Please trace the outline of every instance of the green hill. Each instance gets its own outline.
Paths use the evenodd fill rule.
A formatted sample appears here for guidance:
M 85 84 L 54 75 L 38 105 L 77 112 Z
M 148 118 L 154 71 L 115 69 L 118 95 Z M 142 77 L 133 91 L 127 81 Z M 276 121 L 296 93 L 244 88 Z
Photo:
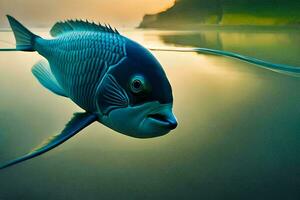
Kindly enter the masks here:
M 300 25 L 300 0 L 223 0 L 177 0 L 173 7 L 163 12 L 152 15 L 146 15 L 140 25 L 141 28 L 155 27 L 160 28 L 173 26 L 174 27 L 189 26 L 197 24 L 208 25 L 283 25 Z

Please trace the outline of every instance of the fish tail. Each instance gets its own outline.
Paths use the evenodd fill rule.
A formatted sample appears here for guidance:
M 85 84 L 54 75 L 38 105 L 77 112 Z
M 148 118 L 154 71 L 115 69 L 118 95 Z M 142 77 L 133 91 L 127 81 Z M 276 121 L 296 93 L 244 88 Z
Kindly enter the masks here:
M 13 32 L 16 40 L 16 51 L 35 51 L 34 46 L 36 39 L 40 36 L 35 35 L 19 22 L 16 19 L 9 15 L 7 15 L 7 17 Z M 7 50 L 9 51 L 13 51 L 13 49 L 6 49 Z M 3 49 L 4 52 L 6 50 L 5 49 Z

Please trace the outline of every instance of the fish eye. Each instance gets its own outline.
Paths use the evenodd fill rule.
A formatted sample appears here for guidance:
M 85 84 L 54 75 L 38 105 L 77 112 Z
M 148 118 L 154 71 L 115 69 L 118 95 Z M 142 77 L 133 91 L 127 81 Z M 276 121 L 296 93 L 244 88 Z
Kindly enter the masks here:
M 130 88 L 133 93 L 139 93 L 143 91 L 144 91 L 145 87 L 145 81 L 143 77 L 138 75 L 139 76 L 135 76 L 131 79 Z
M 141 81 L 139 80 L 134 80 L 132 84 L 135 89 L 139 89 L 142 85 Z

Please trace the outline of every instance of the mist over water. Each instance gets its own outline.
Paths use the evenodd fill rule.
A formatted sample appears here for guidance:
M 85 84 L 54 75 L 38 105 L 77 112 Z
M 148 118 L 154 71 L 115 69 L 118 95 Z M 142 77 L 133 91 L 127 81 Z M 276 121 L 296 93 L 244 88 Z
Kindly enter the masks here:
M 0 172 L 0 200 L 25 199 L 157 199 L 299 199 L 300 176 L 299 172 L 300 160 L 299 156 L 300 126 L 300 79 L 276 73 L 233 59 L 217 56 L 193 53 L 163 52 L 154 52 L 166 71 L 173 88 L 174 102 L 174 111 L 180 124 L 176 130 L 165 136 L 158 138 L 143 140 L 131 138 L 124 136 L 96 123 L 87 128 L 64 144 L 41 156 Z M 15 52 L 0 52 L 0 164 L 28 152 L 50 136 L 59 132 L 69 120 L 73 112 L 82 111 L 69 100 L 55 95 L 46 90 L 35 80 L 30 71 L 32 65 L 42 58 L 37 53 Z M 278 63 L 300 66 L 300 34 L 296 31 L 267 31 L 255 32 L 250 30 L 228 31 L 188 31 L 125 30 L 121 33 L 147 46 L 155 47 L 170 46 L 204 47 L 230 51 Z M 0 32 L 0 39 L 14 42 L 12 32 Z M 48 34 L 40 31 L 36 34 L 45 36 Z M 10 46 L 0 41 L 2 48 Z

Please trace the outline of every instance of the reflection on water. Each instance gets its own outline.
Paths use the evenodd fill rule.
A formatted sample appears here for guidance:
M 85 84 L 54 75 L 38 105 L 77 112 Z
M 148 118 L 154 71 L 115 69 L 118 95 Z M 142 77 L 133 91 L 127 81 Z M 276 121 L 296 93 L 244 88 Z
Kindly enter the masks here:
M 210 48 L 215 49 L 235 52 L 246 55 L 262 59 L 268 60 L 274 63 L 282 63 L 284 64 L 300 66 L 300 61 L 299 57 L 300 53 L 300 36 L 299 38 L 300 31 L 294 30 L 296 31 L 281 31 L 275 34 L 271 32 L 260 32 L 246 31 L 242 32 L 226 31 L 212 31 L 190 32 L 181 33 L 173 34 L 162 34 L 160 37 L 164 43 L 179 46 L 186 46 Z
M 170 134 L 160 138 L 142 140 L 130 138 L 114 132 L 98 124 L 94 124 L 63 145 L 40 157 L 0 172 L 0 199 L 121 199 L 192 199 L 298 199 L 299 178 L 300 102 L 299 79 L 282 75 L 235 60 L 222 57 L 192 53 L 154 52 L 164 67 L 172 85 L 174 94 L 174 109 L 179 121 L 179 127 Z M 54 95 L 42 88 L 30 73 L 31 66 L 41 58 L 38 54 L 19 52 L 0 52 L 0 159 L 1 163 L 28 151 L 45 139 L 62 128 L 75 111 L 80 111 L 78 107 L 68 100 Z M 206 47 L 233 51 L 244 54 L 287 64 L 300 65 L 299 59 L 300 47 L 297 43 L 300 37 L 293 33 L 213 32 L 183 32 L 127 30 L 124 34 L 148 46 L 172 46 L 177 45 Z M 0 33 L 0 38 L 13 42 L 12 33 Z
M 174 44 L 180 46 L 189 46 L 206 48 L 210 48 L 214 49 L 223 50 L 222 40 L 220 36 L 219 32 L 201 33 L 195 33 L 190 33 L 172 34 L 168 35 L 168 34 L 160 36 L 162 41 L 167 44 Z

